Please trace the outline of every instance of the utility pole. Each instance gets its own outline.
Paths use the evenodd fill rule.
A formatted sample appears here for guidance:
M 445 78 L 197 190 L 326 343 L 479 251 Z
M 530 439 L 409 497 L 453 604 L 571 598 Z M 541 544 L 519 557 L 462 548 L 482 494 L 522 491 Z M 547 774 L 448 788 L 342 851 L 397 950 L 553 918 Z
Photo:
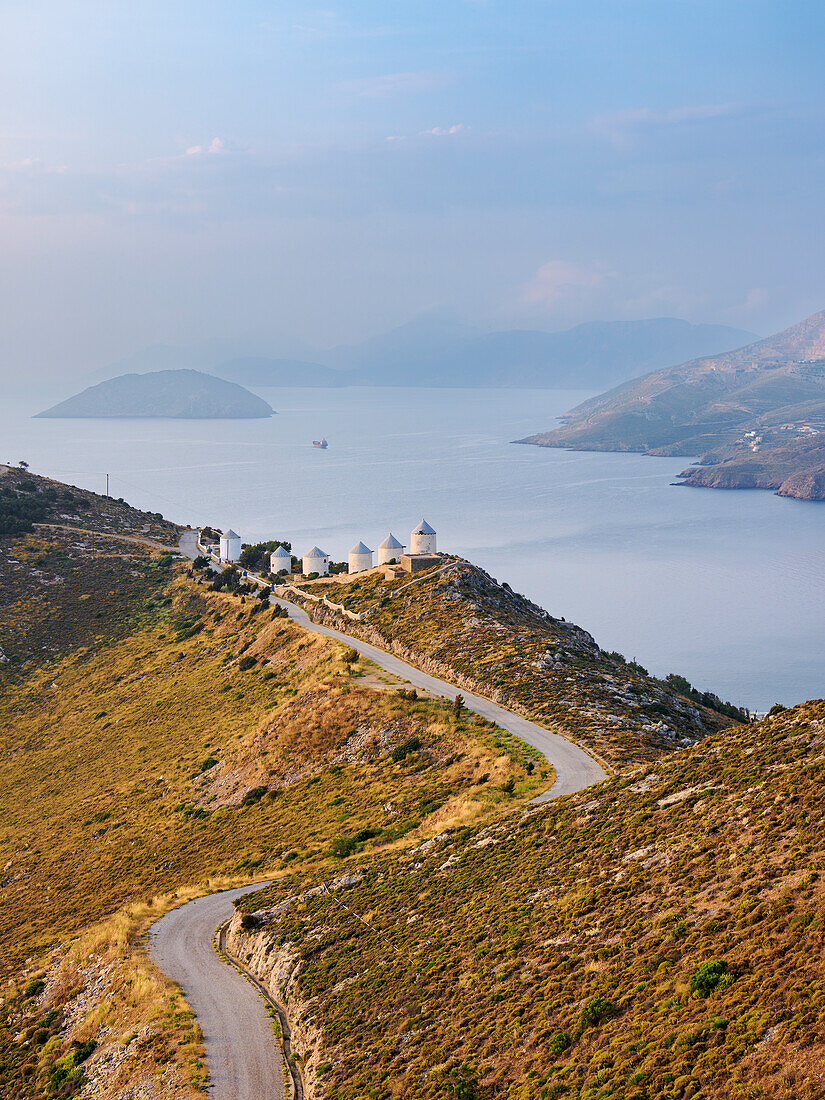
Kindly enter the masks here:
M 109 475 L 107 472 L 106 477 L 106 497 L 109 498 Z

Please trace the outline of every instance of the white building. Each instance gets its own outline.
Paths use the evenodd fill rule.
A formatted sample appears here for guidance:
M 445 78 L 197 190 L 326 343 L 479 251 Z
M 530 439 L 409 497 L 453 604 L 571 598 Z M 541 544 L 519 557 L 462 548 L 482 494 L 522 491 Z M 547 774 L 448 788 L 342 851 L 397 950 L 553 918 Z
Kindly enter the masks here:
M 291 573 L 292 563 L 291 553 L 282 546 L 278 546 L 270 555 L 270 569 L 271 573 L 276 574 L 284 572 Z
M 318 547 L 316 546 L 302 556 L 302 571 L 305 576 L 311 573 L 317 573 L 320 575 L 327 575 L 329 572 L 330 559 L 329 555 Z
M 360 542 L 350 549 L 348 556 L 348 573 L 353 574 L 373 568 L 373 551 L 362 542 Z
M 228 562 L 236 562 L 239 560 L 241 551 L 241 537 L 232 529 L 220 535 L 220 560 Z
M 397 540 L 391 532 L 386 539 L 380 543 L 377 549 L 377 565 L 386 564 L 394 559 L 398 562 L 404 549 L 404 545 Z
M 433 554 L 437 552 L 436 539 L 436 532 L 423 518 L 419 525 L 411 532 L 410 541 L 410 554 Z

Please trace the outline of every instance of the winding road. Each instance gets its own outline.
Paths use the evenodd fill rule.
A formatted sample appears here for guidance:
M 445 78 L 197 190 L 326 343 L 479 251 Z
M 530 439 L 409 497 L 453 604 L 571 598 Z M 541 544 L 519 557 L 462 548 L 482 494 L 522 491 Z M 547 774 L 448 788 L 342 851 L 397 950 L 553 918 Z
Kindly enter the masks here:
M 212 946 L 216 927 L 233 914 L 233 900 L 267 884 L 259 883 L 197 899 L 169 912 L 150 928 L 149 954 L 162 971 L 180 986 L 203 1032 L 210 1083 L 209 1095 L 216 1100 L 284 1100 L 282 1057 L 264 1003 L 253 987 L 242 975 L 222 961 Z
M 608 775 L 598 762 L 582 749 L 564 737 L 512 712 L 484 697 L 473 694 L 426 673 L 383 650 L 356 637 L 312 621 L 304 610 L 292 602 L 272 596 L 271 602 L 284 608 L 292 621 L 306 629 L 345 643 L 386 671 L 427 692 L 453 699 L 460 693 L 467 708 L 514 734 L 544 754 L 555 770 L 555 782 L 549 790 L 533 801 L 538 802 L 564 796 L 603 781 Z M 187 532 L 180 540 L 181 551 L 193 560 L 198 554 L 196 532 Z
M 223 963 L 213 949 L 212 937 L 218 925 L 232 914 L 234 898 L 261 887 L 257 884 L 195 900 L 165 915 L 150 930 L 150 955 L 165 974 L 179 984 L 203 1031 L 212 1100 L 283 1100 L 282 1060 L 264 1005 L 253 987 L 237 972 Z M 603 781 L 608 775 L 592 757 L 571 742 L 485 698 L 467 692 L 422 671 L 379 648 L 350 635 L 311 621 L 305 611 L 291 602 L 272 596 L 270 601 L 286 609 L 291 620 L 307 630 L 344 642 L 385 670 L 427 692 L 453 699 L 461 693 L 466 707 L 506 729 L 543 753 L 556 771 L 553 787 L 533 801 L 539 802 L 569 794 Z M 199 555 L 196 532 L 186 532 L 180 539 L 180 551 L 192 560 Z

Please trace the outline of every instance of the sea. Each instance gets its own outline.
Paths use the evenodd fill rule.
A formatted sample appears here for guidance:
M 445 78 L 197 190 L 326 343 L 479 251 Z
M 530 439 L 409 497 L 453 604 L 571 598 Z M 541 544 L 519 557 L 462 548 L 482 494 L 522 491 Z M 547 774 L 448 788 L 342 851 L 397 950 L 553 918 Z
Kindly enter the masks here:
M 4 397 L 0 403 L 0 461 L 28 461 L 33 471 L 104 493 L 108 474 L 111 495 L 183 523 L 235 528 L 246 542 L 286 538 L 299 555 L 315 543 L 340 561 L 359 539 L 373 548 L 391 531 L 406 544 L 412 527 L 423 517 L 437 530 L 439 549 L 465 556 L 549 610 L 589 630 L 603 648 L 620 651 L 658 675 L 679 672 L 700 688 L 756 711 L 825 695 L 825 504 L 787 500 L 764 491 L 715 491 L 672 484 L 689 459 L 559 450 L 513 444 L 517 438 L 552 427 L 558 416 L 591 394 L 587 392 L 395 388 L 257 389 L 278 414 L 262 420 L 32 420 L 48 398 Z M 313 448 L 312 439 L 328 438 L 327 450 Z

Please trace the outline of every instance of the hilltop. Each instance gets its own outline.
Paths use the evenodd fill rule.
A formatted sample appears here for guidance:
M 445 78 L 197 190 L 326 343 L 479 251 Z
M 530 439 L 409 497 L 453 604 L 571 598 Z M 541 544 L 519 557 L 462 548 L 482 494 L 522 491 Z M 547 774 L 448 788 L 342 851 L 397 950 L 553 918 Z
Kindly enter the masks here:
M 657 371 L 582 403 L 565 416 L 562 427 L 525 438 L 517 442 L 585 450 L 641 451 L 655 455 L 700 455 L 697 466 L 681 474 L 687 484 L 721 488 L 771 488 L 783 495 L 807 499 L 825 499 L 825 311 L 778 334 L 724 355 L 695 359 L 680 366 Z
M 301 1052 L 308 1094 L 319 1100 L 418 1098 L 654 1098 L 814 1100 L 825 1093 L 825 962 L 821 933 L 825 912 L 820 795 L 825 776 L 825 703 L 819 701 L 772 715 L 747 729 L 733 728 L 596 788 L 482 827 L 446 831 L 412 851 L 351 861 L 335 892 L 318 889 L 319 876 L 298 872 L 240 903 L 228 945 L 289 1009 L 295 1047 Z
M 307 600 L 302 604 L 312 619 L 340 626 L 430 672 L 509 707 L 575 741 L 615 767 L 624 767 L 688 743 L 735 721 L 746 720 L 746 714 L 710 693 L 698 692 L 680 675 L 661 682 L 618 653 L 603 651 L 587 631 L 549 613 L 470 563 L 457 558 L 449 569 L 435 569 L 410 584 L 407 576 L 388 581 L 378 570 L 334 584 L 303 585 L 308 592 L 323 591 L 330 601 L 362 616 L 361 622 L 341 618 L 326 605 Z
M 184 369 L 158 371 L 145 374 L 128 374 L 106 380 L 38 414 L 46 418 L 102 418 L 151 417 L 189 419 L 206 419 L 259 418 L 272 416 L 273 410 L 265 401 L 233 382 L 194 370 Z

